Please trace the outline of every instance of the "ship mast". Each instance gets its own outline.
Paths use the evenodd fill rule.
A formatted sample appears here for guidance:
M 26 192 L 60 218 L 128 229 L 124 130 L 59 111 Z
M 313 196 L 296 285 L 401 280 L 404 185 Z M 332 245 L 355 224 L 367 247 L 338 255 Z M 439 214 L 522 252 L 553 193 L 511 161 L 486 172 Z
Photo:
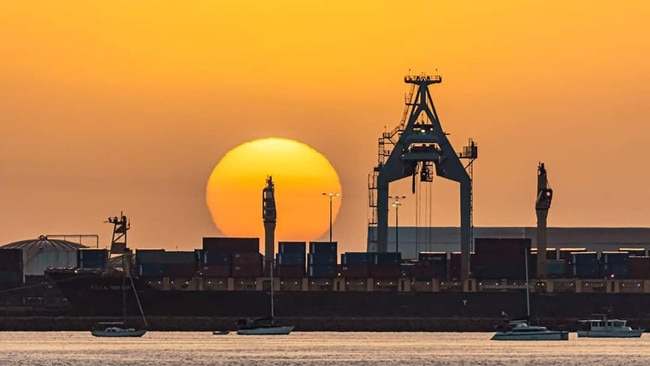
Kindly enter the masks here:
M 552 199 L 553 192 L 549 185 L 544 164 L 541 161 L 538 166 L 538 179 L 536 205 L 535 204 L 537 219 L 537 279 L 543 279 L 547 277 L 547 263 L 546 259 L 547 241 L 547 218 Z

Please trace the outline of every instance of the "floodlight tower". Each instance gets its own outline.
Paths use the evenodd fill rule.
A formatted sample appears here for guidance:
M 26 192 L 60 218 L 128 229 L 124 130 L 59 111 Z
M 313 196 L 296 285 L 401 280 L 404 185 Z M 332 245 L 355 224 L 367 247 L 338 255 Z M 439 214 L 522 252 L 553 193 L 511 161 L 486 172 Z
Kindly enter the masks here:
M 373 230 L 369 230 L 369 247 L 373 245 L 378 252 L 387 252 L 388 225 L 389 183 L 411 176 L 413 180 L 412 191 L 415 192 L 417 178 L 424 182 L 432 182 L 434 173 L 439 176 L 460 183 L 461 265 L 461 277 L 466 280 L 469 276 L 469 263 L 471 244 L 472 210 L 472 187 L 471 166 L 477 155 L 478 148 L 470 139 L 470 145 L 465 147 L 461 154 L 456 153 L 441 125 L 429 90 L 429 85 L 441 83 L 442 79 L 440 75 L 405 75 L 404 82 L 411 85 L 410 93 L 405 97 L 406 106 L 401 123 L 392 132 L 384 132 L 379 141 L 378 165 L 374 169 L 369 180 L 369 189 L 371 216 L 369 224 L 370 229 L 376 226 L 376 237 L 370 236 Z M 460 159 L 470 159 L 465 167 Z

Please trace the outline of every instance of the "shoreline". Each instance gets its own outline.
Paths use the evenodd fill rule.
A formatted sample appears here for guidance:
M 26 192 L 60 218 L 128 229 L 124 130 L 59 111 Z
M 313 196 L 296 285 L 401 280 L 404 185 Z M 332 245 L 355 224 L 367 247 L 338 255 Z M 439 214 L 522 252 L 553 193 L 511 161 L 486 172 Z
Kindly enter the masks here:
M 276 317 L 277 323 L 295 324 L 295 331 L 327 331 L 350 332 L 493 332 L 499 324 L 506 324 L 502 318 L 470 318 L 376 317 Z M 40 316 L 39 316 L 0 316 L 0 331 L 89 331 L 95 323 L 106 321 L 122 321 L 119 317 Z M 226 317 L 152 316 L 147 318 L 149 331 L 194 331 L 235 330 L 235 323 L 238 318 Z M 576 331 L 579 319 L 533 319 L 532 323 L 544 325 L 559 330 Z M 650 324 L 650 319 L 628 319 L 631 325 Z M 135 317 L 129 317 L 128 321 L 137 324 L 142 324 L 142 319 Z

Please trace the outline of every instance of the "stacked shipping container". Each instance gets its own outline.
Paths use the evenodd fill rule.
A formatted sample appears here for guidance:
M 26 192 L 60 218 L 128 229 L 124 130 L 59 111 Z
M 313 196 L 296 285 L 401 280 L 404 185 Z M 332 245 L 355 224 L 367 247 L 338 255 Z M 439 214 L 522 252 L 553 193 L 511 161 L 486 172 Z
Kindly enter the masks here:
M 303 278 L 305 275 L 306 251 L 306 242 L 279 242 L 278 245 L 279 252 L 276 258 L 276 266 L 277 276 L 281 278 Z
M 337 242 L 309 242 L 308 267 L 308 277 L 315 278 L 333 278 L 337 276 Z
M 525 268 L 526 255 L 530 252 L 531 244 L 531 240 L 527 238 L 475 238 L 475 245 L 476 254 L 474 259 L 475 263 L 474 277 L 477 279 L 524 279 L 526 275 Z
M 217 258 L 221 258 L 221 262 L 213 264 L 212 267 L 226 265 L 226 258 L 230 258 L 230 275 L 235 278 L 254 278 L 262 276 L 263 270 L 263 257 L 259 252 L 259 238 L 210 237 L 203 237 L 203 251 L 209 253 L 203 255 L 210 256 L 214 256 L 216 262 Z M 211 271 L 210 266 L 200 265 L 198 269 L 199 273 L 212 273 L 204 275 L 204 277 L 221 277 L 215 275 L 226 273 L 225 267 L 218 267 Z M 221 253 L 219 254 L 209 254 L 211 253 Z

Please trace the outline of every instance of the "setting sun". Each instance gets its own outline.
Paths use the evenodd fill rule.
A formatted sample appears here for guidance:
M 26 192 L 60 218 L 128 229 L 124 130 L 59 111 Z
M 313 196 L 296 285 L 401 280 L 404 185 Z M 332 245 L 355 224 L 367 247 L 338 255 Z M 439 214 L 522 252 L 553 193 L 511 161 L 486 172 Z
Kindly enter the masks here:
M 218 229 L 226 236 L 250 236 L 263 238 L 263 229 L 261 199 L 266 177 L 271 175 L 275 183 L 275 193 L 278 216 L 275 238 L 279 241 L 299 240 L 304 241 L 315 240 L 327 232 L 329 228 L 329 200 L 322 192 L 341 192 L 341 186 L 337 172 L 323 155 L 307 145 L 293 140 L 278 138 L 268 138 L 251 141 L 238 146 L 226 153 L 213 170 L 207 183 L 206 200 L 214 222 Z M 333 201 L 332 215 L 334 220 L 342 203 L 340 197 Z

